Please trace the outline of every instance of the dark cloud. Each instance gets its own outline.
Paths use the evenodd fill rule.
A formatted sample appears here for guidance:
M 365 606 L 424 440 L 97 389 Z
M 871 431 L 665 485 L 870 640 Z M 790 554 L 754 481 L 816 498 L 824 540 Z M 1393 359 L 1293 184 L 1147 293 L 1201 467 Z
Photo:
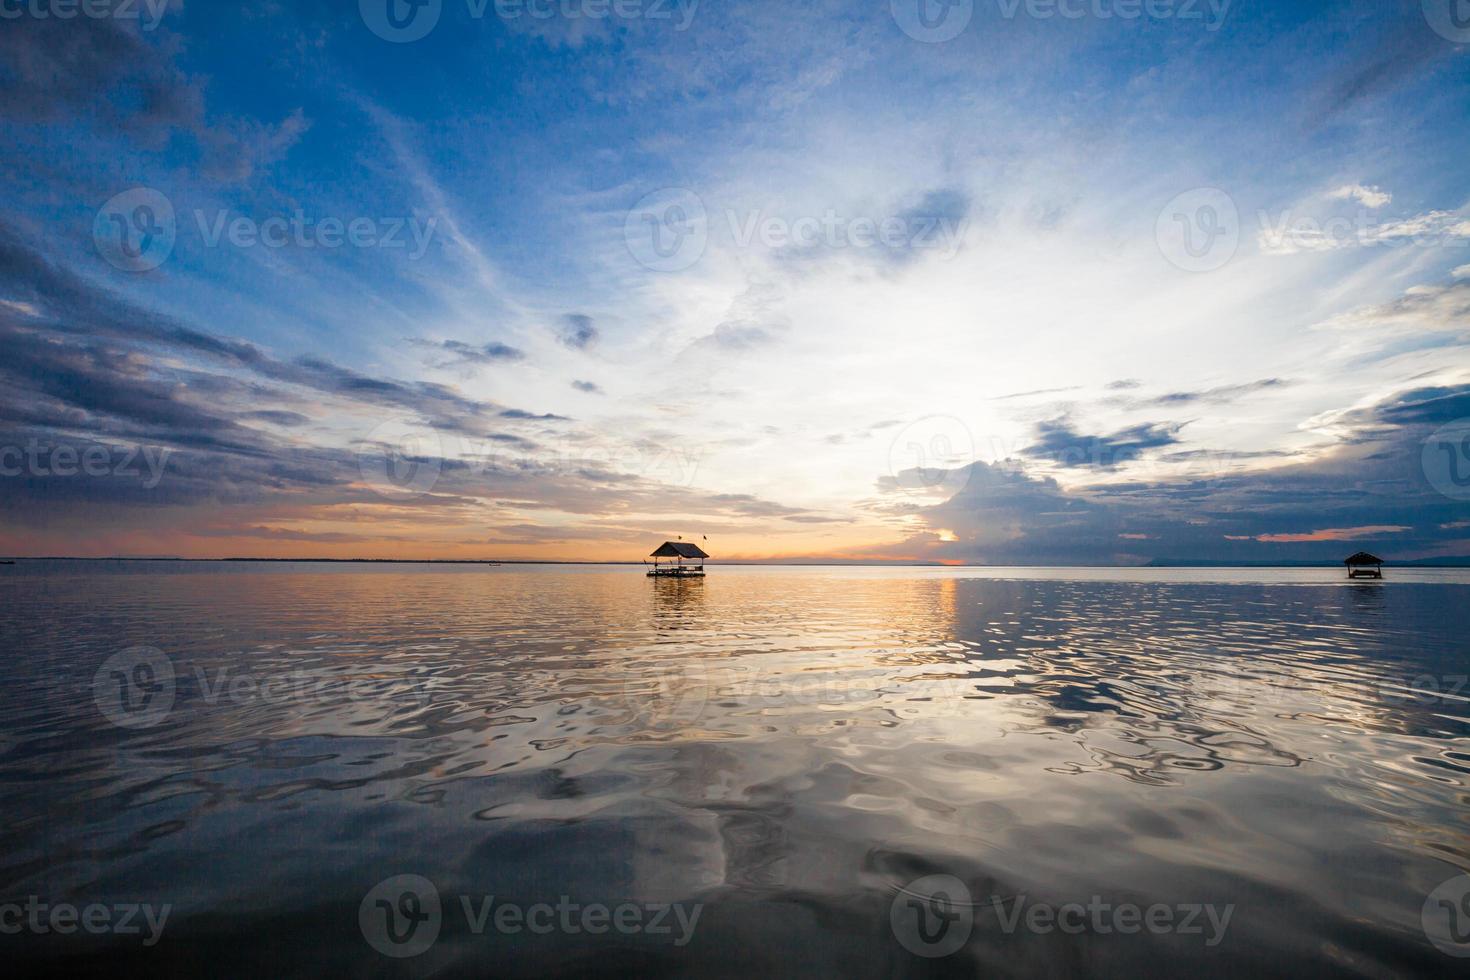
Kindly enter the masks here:
M 693 352 L 741 353 L 757 349 L 774 343 L 776 338 L 767 328 L 752 321 L 727 321 L 717 325 L 711 333 L 694 341 L 687 350 Z
M 805 513 L 801 508 L 790 507 L 761 499 L 749 494 L 715 494 L 707 498 L 710 503 L 730 512 L 753 517 L 788 517 Z
M 584 314 L 566 314 L 558 326 L 558 336 L 561 342 L 568 347 L 577 350 L 587 350 L 597 342 L 599 333 L 592 318 Z
M 934 506 L 881 505 L 874 510 L 918 518 L 931 530 L 886 553 L 899 557 L 1021 564 L 1143 562 L 1150 559 L 1231 561 L 1334 560 L 1344 557 L 1344 542 L 1371 543 L 1373 551 L 1397 559 L 1466 554 L 1467 503 L 1446 498 L 1429 483 L 1421 456 L 1426 437 L 1444 423 L 1470 417 L 1470 385 L 1408 389 L 1339 419 L 1347 432 L 1336 445 L 1309 456 L 1269 452 L 1219 455 L 1195 451 L 1166 454 L 1187 464 L 1185 475 L 1171 482 L 1103 484 L 1069 491 L 1015 463 L 991 465 L 977 463 L 948 475 L 943 484 L 963 488 L 948 500 Z M 1146 436 L 1150 427 L 1138 427 L 1144 438 L 1128 438 L 1129 429 L 1101 441 L 1108 446 L 1159 442 L 1171 436 L 1167 430 Z M 1057 450 L 1076 446 L 1074 434 L 1065 427 L 1049 433 Z M 1253 469 L 1252 460 L 1271 464 Z
M 1064 467 L 1085 467 L 1112 469 L 1138 458 L 1145 451 L 1172 445 L 1178 442 L 1177 434 L 1185 423 L 1152 423 L 1136 425 L 1105 435 L 1085 435 L 1077 432 L 1065 418 L 1039 422 L 1036 427 L 1036 441 L 1023 452 L 1028 458 L 1049 460 Z
M 571 382 L 571 387 L 578 391 L 591 394 L 602 394 L 603 392 L 600 386 L 593 382 L 581 380 L 575 380 Z
M 1431 62 L 1453 54 L 1455 48 L 1425 30 L 1416 10 L 1409 21 L 1392 30 L 1371 35 L 1374 43 L 1373 50 L 1350 66 L 1349 70 L 1332 79 L 1312 117 L 1319 122 L 1390 90 L 1425 71 Z
M 147 4 L 139 1 L 140 19 L 76 16 L 68 19 L 25 17 L 7 20 L 0 34 L 0 82 L 7 94 L 0 102 L 0 117 L 24 124 L 89 123 L 100 132 L 121 133 L 145 150 L 162 150 L 176 133 L 194 139 L 204 175 L 231 184 L 246 180 L 260 167 L 280 159 L 311 126 L 299 108 L 278 123 L 219 117 L 207 119 L 203 79 L 188 76 L 174 62 L 184 43 L 163 24 L 145 32 L 141 24 L 152 19 Z
M 499 413 L 501 418 L 517 420 L 544 421 L 571 421 L 568 417 L 550 413 L 537 414 L 517 409 L 508 409 Z
M 480 345 L 474 345 L 455 340 L 431 341 L 413 338 L 410 342 L 417 346 L 445 352 L 451 356 L 447 359 L 436 361 L 433 366 L 440 368 L 452 368 L 464 366 L 523 361 L 526 355 L 522 350 L 500 342 L 491 342 Z
M 1277 378 L 1270 378 L 1242 384 L 1220 386 L 1198 391 L 1185 391 L 1168 393 L 1149 400 L 1153 404 L 1169 405 L 1200 402 L 1225 403 L 1259 391 L 1277 389 L 1290 386 L 1292 382 Z
M 1000 396 L 995 396 L 990 400 L 999 401 L 1014 400 L 1044 395 L 1064 393 L 1079 390 L 1080 386 L 1063 387 L 1040 389 L 1018 392 Z
M 296 412 L 281 410 L 255 410 L 244 413 L 244 418 L 261 421 L 284 427 L 295 427 L 307 424 L 310 420 L 305 416 Z
M 276 386 L 295 386 L 320 394 L 350 399 L 371 406 L 391 405 L 421 417 L 437 428 L 485 437 L 495 432 L 493 420 L 518 410 L 467 397 L 453 387 L 431 382 L 409 382 L 367 376 L 318 356 L 302 356 L 290 361 L 280 360 L 245 341 L 216 336 L 128 302 L 61 267 L 22 243 L 12 229 L 0 222 L 0 282 L 9 298 L 38 310 L 32 317 L 6 307 L 0 314 L 0 322 L 11 324 L 13 337 L 46 335 L 48 343 L 69 342 L 92 358 L 130 356 L 135 371 L 155 362 L 157 354 L 200 360 L 219 368 L 245 371 Z M 59 379 L 39 380 L 53 386 L 65 382 L 66 374 Z M 278 396 L 283 400 L 292 399 L 289 389 Z M 114 371 L 125 362 L 117 361 L 111 367 Z M 25 347 L 19 338 L 11 341 Z

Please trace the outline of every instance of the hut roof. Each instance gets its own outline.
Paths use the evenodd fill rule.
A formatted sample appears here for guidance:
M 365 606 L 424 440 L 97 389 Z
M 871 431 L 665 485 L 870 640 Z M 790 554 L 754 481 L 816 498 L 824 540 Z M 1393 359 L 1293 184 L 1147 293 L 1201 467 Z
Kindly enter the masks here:
M 1368 565 L 1380 565 L 1384 562 L 1378 557 L 1366 552 L 1359 552 L 1344 560 L 1344 564 L 1349 566 Z
M 690 542 L 678 542 L 666 541 L 648 557 L 705 558 L 709 557 L 701 548 Z

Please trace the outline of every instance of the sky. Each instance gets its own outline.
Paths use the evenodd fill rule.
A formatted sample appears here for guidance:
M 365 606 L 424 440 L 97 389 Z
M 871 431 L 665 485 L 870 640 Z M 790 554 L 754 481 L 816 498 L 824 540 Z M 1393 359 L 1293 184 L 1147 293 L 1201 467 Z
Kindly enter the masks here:
M 774 3 L 701 0 L 390 0 L 211 3 L 188 0 L 5 0 L 0 5 L 0 144 L 7 192 L 0 200 L 0 554 L 637 560 L 666 538 L 700 539 L 715 558 L 1065 564 L 1339 559 L 1360 549 L 1398 560 L 1470 557 L 1470 13 L 1461 0 L 914 0 Z

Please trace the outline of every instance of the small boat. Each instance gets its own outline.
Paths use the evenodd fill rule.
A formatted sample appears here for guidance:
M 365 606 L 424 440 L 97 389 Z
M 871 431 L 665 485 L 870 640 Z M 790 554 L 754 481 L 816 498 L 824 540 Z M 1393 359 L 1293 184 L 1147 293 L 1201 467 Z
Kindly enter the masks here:
M 652 567 L 645 573 L 650 577 L 667 577 L 680 578 L 703 577 L 705 573 L 703 561 L 709 557 L 700 547 L 690 542 L 676 541 L 666 541 L 648 556 L 654 559 Z M 664 559 L 673 559 L 671 564 L 659 564 Z M 698 564 L 684 564 L 687 560 Z M 644 565 L 648 564 L 645 558 Z

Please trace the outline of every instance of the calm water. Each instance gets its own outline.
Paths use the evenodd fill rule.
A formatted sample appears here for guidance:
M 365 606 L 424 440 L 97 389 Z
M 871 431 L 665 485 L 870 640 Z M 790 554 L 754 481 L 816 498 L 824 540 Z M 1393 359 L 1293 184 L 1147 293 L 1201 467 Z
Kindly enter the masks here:
M 1452 975 L 1470 964 L 1439 950 L 1426 935 L 1426 897 L 1470 866 L 1470 574 L 1391 571 L 1388 582 L 1348 585 L 1336 570 L 1136 572 L 718 568 L 703 582 L 648 581 L 634 568 L 24 563 L 0 569 L 0 813 L 0 902 L 100 905 L 114 923 L 131 902 L 169 910 L 158 932 L 59 935 L 30 928 L 0 936 L 5 958 L 66 971 L 78 965 L 258 975 L 475 976 L 570 974 L 853 976 Z M 534 932 L 538 902 L 626 915 L 619 929 L 597 916 Z M 1126 916 L 1162 907 L 1155 930 Z

